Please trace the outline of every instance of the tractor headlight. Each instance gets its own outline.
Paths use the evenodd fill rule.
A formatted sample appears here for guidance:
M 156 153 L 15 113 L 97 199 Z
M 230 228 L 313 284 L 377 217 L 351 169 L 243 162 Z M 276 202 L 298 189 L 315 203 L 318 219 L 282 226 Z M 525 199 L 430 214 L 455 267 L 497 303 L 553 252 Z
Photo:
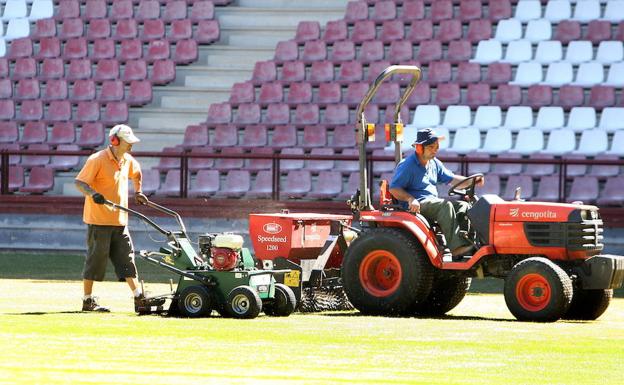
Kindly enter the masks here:
M 252 275 L 249 280 L 249 285 L 253 287 L 256 287 L 258 291 L 262 291 L 260 287 L 265 286 L 266 287 L 264 291 L 267 291 L 269 286 L 271 282 L 271 274 L 260 274 L 256 275 Z
M 269 286 L 267 285 L 260 285 L 256 287 L 256 288 L 259 293 L 265 293 L 269 291 Z

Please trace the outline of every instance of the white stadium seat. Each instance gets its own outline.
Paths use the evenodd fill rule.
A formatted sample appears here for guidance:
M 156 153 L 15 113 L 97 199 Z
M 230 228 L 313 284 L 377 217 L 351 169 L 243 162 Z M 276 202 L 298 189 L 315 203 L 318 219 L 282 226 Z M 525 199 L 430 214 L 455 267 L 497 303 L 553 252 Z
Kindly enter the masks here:
M 620 130 L 615 132 L 613 137 L 611 141 L 611 148 L 607 151 L 604 153 L 611 155 L 615 155 L 624 156 L 624 130 Z
M 590 61 L 592 62 L 581 63 L 577 71 L 576 80 L 570 84 L 586 87 L 590 87 L 602 83 L 604 80 L 604 70 L 603 65 L 594 61 Z
M 476 111 L 474 121 L 472 126 L 482 131 L 492 128 L 500 127 L 502 124 L 502 112 L 500 106 L 479 106 Z
M 30 23 L 28 19 L 24 18 L 17 18 L 9 20 L 7 29 L 4 38 L 7 42 L 8 41 L 21 38 L 28 37 L 30 33 Z
M 605 107 L 602 111 L 598 127 L 606 130 L 609 132 L 618 131 L 616 130 L 624 129 L 624 108 L 616 107 Z
M 542 152 L 548 154 L 557 155 L 561 155 L 572 152 L 575 148 L 576 145 L 575 134 L 573 131 L 560 129 L 558 130 L 551 131 L 548 140 L 546 147 Z
M 559 87 L 563 85 L 571 83 L 573 80 L 573 68 L 571 63 L 567 62 L 558 62 L 549 64 L 547 70 L 546 77 L 543 84 L 555 87 Z
M 534 43 L 545 40 L 550 40 L 552 37 L 552 26 L 549 20 L 543 19 L 537 19 L 535 20 L 530 20 L 527 24 L 524 36 L 524 39 L 528 40 Z
M 546 132 L 564 127 L 564 111 L 562 107 L 554 106 L 546 106 L 539 109 L 534 127 Z
M 509 151 L 512 153 L 518 153 L 527 155 L 542 151 L 544 147 L 544 140 L 543 133 L 540 129 L 534 128 L 529 128 L 531 129 L 521 130 L 518 134 L 516 140 L 515 147 Z
M 514 64 L 518 64 L 524 62 L 531 61 L 533 53 L 531 42 L 527 40 L 515 40 L 510 42 L 507 46 L 504 59 L 501 61 L 504 62 Z
M 505 122 L 503 126 L 512 130 L 513 131 L 519 130 L 531 127 L 533 126 L 533 113 L 531 107 L 527 106 L 511 106 L 507 111 L 505 118 Z
M 507 151 L 512 148 L 512 134 L 510 129 L 504 128 L 492 128 L 487 131 L 483 146 L 483 147 L 478 150 L 478 152 L 485 152 L 491 154 L 499 154 Z
M 520 1 L 516 4 L 516 8 L 514 18 L 524 23 L 529 22 L 527 21 L 541 18 L 542 8 L 541 4 L 539 0 L 524 0 Z
M 563 51 L 562 45 L 560 41 L 550 40 L 542 41 L 538 43 L 536 51 L 534 60 L 542 64 L 549 64 L 553 62 L 562 61 Z
M 603 41 L 599 44 L 595 60 L 600 63 L 605 64 L 611 64 L 611 63 L 624 61 L 624 43 L 620 41 Z M 621 16 L 624 17 L 624 15 Z
M 491 39 L 489 40 L 483 40 L 478 43 L 474 59 L 472 59 L 469 61 L 481 64 L 488 64 L 502 60 L 502 43 L 497 40 Z
M 599 129 L 595 129 L 593 130 L 585 130 L 582 132 L 580 141 L 578 149 L 573 152 L 575 154 L 579 154 L 589 156 L 594 156 L 598 154 L 606 152 L 608 149 L 608 142 L 607 131 Z
M 440 113 L 440 109 L 438 105 L 418 105 L 414 113 L 413 119 L 410 125 L 417 128 L 435 127 L 440 125 L 441 120 Z
M 27 18 L 27 3 L 23 0 L 7 0 L 6 4 L 5 4 L 3 13 L 1 19 L 7 21 L 11 19 L 20 18 Z
M 544 14 L 544 18 L 554 23 L 557 23 L 563 20 L 571 19 L 572 13 L 571 3 L 567 0 L 551 0 L 546 4 L 546 8 Z
M 530 62 L 524 62 L 519 64 L 517 68 L 516 74 L 514 80 L 509 83 L 511 84 L 523 86 L 529 87 L 528 86 L 542 82 L 542 68 L 541 64 L 537 62 L 532 61 Z
M 572 19 L 579 21 L 583 23 L 587 23 L 600 18 L 600 3 L 597 1 L 578 1 L 575 7 L 574 12 Z
M 609 0 L 606 5 L 604 15 L 604 19 L 609 21 L 613 23 L 618 23 L 623 20 L 624 10 L 624 1 L 620 0 Z
M 456 152 L 459 154 L 466 154 L 475 151 L 479 149 L 481 145 L 480 134 L 479 130 L 475 128 L 461 128 L 456 131 L 452 145 L 448 150 Z
M 569 62 L 573 64 L 578 64 L 589 61 L 593 60 L 593 47 L 591 41 L 586 41 L 572 41 L 568 44 L 565 57 L 565 61 Z
M 612 63 L 609 69 L 606 82 L 603 84 L 611 86 L 622 87 L 624 86 L 624 62 L 619 62 L 617 63 Z
M 497 25 L 494 39 L 499 41 L 505 43 L 522 38 L 522 25 L 519 19 L 505 19 L 499 21 Z
M 595 128 L 597 123 L 596 112 L 593 107 L 573 107 L 570 111 L 568 118 L 568 122 L 566 128 L 574 131 L 575 132 L 582 132 L 583 130 Z
M 34 0 L 29 17 L 28 18 L 32 21 L 49 18 L 53 17 L 54 11 L 54 6 L 52 0 Z
M 452 105 L 448 106 L 445 112 L 443 121 L 442 126 L 452 131 L 459 128 L 467 127 L 471 125 L 471 111 L 469 106 L 463 105 Z

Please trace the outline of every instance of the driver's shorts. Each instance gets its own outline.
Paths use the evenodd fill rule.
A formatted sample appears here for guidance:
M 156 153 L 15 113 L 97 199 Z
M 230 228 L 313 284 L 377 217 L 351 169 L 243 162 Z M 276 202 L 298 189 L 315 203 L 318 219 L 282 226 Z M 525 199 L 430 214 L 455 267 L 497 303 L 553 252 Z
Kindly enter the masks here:
M 134 253 L 132 241 L 127 226 L 111 226 L 93 225 L 89 224 L 87 231 L 87 254 L 82 275 L 84 279 L 96 281 L 102 281 L 105 277 L 107 262 L 109 257 L 113 265 L 118 279 L 122 281 L 128 278 L 136 278 L 137 272 L 134 257 Z

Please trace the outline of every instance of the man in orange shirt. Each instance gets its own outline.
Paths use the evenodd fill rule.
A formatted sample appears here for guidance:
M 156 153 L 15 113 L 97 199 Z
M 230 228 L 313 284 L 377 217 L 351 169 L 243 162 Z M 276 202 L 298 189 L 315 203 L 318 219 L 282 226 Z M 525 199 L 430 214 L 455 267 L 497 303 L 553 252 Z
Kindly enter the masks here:
M 108 309 L 99 305 L 96 298 L 92 296 L 94 281 L 103 281 L 105 274 L 107 261 L 110 257 L 120 282 L 125 280 L 134 294 L 135 302 L 135 310 L 144 297 L 138 282 L 132 242 L 127 226 L 128 214 L 124 211 L 114 209 L 104 203 L 108 200 L 124 207 L 128 207 L 128 180 L 132 179 L 135 191 L 135 199 L 138 204 L 146 204 L 149 199 L 141 192 L 142 182 L 140 165 L 130 154 L 133 144 L 140 142 L 129 126 L 120 124 L 113 127 L 109 134 L 110 146 L 91 155 L 75 179 L 76 186 L 85 196 L 83 220 L 88 225 L 87 242 L 87 253 L 83 273 L 83 285 L 84 293 L 82 311 L 108 312 Z

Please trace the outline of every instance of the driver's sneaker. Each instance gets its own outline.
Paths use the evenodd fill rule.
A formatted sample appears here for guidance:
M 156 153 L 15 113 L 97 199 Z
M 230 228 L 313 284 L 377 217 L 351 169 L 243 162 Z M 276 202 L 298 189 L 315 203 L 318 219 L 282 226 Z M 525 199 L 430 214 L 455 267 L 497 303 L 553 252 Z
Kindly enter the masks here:
M 83 299 L 82 311 L 97 312 L 109 312 L 111 311 L 107 308 L 99 305 L 96 297 L 88 297 L 90 298 Z
M 457 260 L 462 259 L 463 256 L 470 255 L 476 251 L 476 247 L 473 245 L 467 245 L 465 246 L 461 246 L 457 248 L 452 251 L 452 256 L 454 260 Z

